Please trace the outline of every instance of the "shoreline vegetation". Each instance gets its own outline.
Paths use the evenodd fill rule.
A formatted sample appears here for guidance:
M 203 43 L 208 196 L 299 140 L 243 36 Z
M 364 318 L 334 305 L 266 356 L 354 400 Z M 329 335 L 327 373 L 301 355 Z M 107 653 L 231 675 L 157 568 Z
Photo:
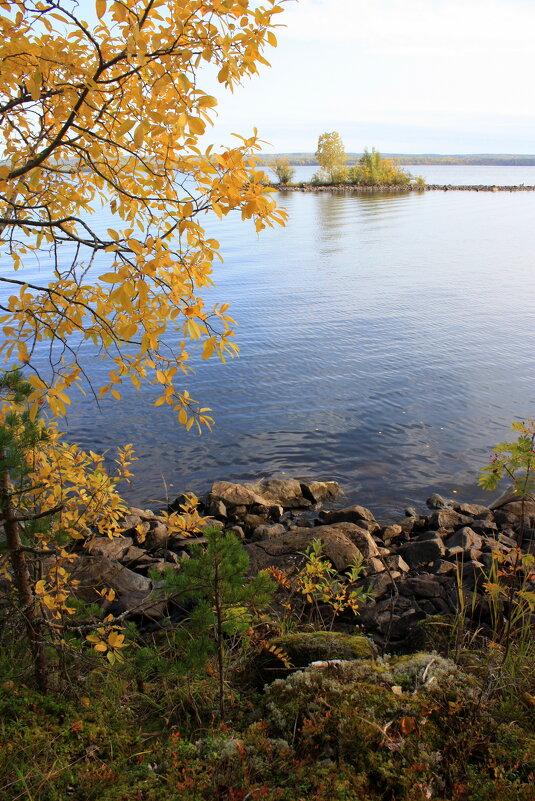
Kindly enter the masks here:
M 432 191 L 464 191 L 487 192 L 530 192 L 535 191 L 535 186 L 531 185 L 465 185 L 437 184 L 377 184 L 373 185 L 337 183 L 318 184 L 304 182 L 291 184 L 271 183 L 271 187 L 282 192 L 291 191 L 312 192 L 321 192 L 330 191 L 359 193 L 390 192 L 394 193 Z
M 248 801 L 429 801 L 531 801 L 534 775 L 530 568 L 535 502 L 512 491 L 488 506 L 455 501 L 435 494 L 426 501 L 427 511 L 407 507 L 399 523 L 381 524 L 364 506 L 339 507 L 340 487 L 333 481 L 264 478 L 253 483 L 216 482 L 198 507 L 201 526 L 176 532 L 165 513 L 128 507 L 112 538 L 102 532 L 79 543 L 73 593 L 128 621 L 128 640 L 96 643 L 115 656 L 106 669 L 81 645 L 51 677 L 51 693 L 41 695 L 17 677 L 27 666 L 19 639 L 5 636 L 15 622 L 6 618 L 0 708 L 6 757 L 0 764 L 0 798 L 48 801 L 100 799 L 104 801 Z M 169 509 L 182 510 L 195 499 L 186 492 Z
M 489 192 L 508 191 L 535 191 L 535 186 L 522 184 L 514 185 L 488 185 L 476 184 L 468 185 L 436 184 L 426 183 L 423 177 L 412 173 L 403 168 L 403 163 L 399 158 L 385 157 L 373 147 L 371 151 L 366 148 L 360 157 L 348 157 L 345 151 L 343 142 L 337 132 L 325 133 L 318 138 L 318 150 L 310 160 L 310 164 L 317 164 L 319 168 L 309 181 L 294 182 L 295 171 L 291 157 L 279 156 L 261 165 L 270 169 L 277 179 L 277 183 L 270 183 L 271 187 L 281 190 L 319 192 L 324 191 L 375 192 L 429 191 L 485 191 Z M 453 163 L 442 161 L 438 163 Z

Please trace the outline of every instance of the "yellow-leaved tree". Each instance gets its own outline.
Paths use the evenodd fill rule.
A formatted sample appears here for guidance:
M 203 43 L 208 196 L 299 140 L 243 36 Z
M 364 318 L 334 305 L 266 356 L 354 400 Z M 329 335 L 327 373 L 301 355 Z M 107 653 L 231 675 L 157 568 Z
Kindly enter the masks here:
M 0 19 L 0 225 L 3 269 L 0 281 L 11 289 L 3 295 L 0 312 L 3 355 L 27 365 L 27 378 L 33 388 L 33 415 L 44 398 L 54 414 L 62 414 L 71 400 L 68 392 L 84 375 L 84 347 L 87 343 L 111 360 L 108 379 L 98 392 L 120 398 L 120 384 L 128 379 L 137 389 L 144 380 L 162 385 L 158 404 L 170 404 L 184 426 L 211 424 L 207 412 L 199 409 L 180 381 L 189 369 L 188 343 L 199 340 L 203 357 L 233 355 L 237 349 L 226 304 L 207 310 L 201 292 L 212 283 L 213 261 L 219 258 L 219 243 L 205 233 L 202 220 L 208 210 L 220 217 L 234 210 L 255 221 L 257 230 L 285 220 L 263 183 L 265 175 L 256 165 L 257 135 L 237 139 L 236 147 L 219 150 L 199 148 L 199 140 L 213 120 L 217 101 L 199 86 L 205 68 L 230 90 L 266 62 L 265 47 L 277 45 L 273 30 L 281 5 L 272 0 L 260 4 L 251 0 L 96 0 L 94 22 L 86 22 L 81 6 L 73 0 L 2 0 Z M 116 221 L 106 232 L 95 225 L 91 213 L 101 206 L 109 207 Z M 36 249 L 46 268 L 25 278 L 24 268 L 34 267 Z M 49 340 L 47 366 L 42 365 L 42 357 Z
M 259 229 L 285 221 L 285 213 L 277 208 L 254 156 L 260 145 L 256 132 L 223 149 L 201 148 L 200 141 L 213 120 L 217 101 L 200 86 L 205 73 L 230 91 L 267 61 L 263 51 L 277 43 L 273 30 L 282 5 L 275 0 L 98 0 L 90 8 L 71 0 L 0 0 L 0 350 L 8 366 L 0 383 L 0 525 L 0 566 L 16 586 L 39 687 L 46 689 L 46 658 L 53 631 L 61 644 L 63 619 L 70 614 L 69 543 L 81 535 L 112 534 L 124 507 L 116 490 L 116 479 L 108 477 L 99 457 L 65 445 L 54 428 L 39 423 L 39 408 L 61 416 L 71 402 L 72 389 L 87 379 L 86 366 L 97 355 L 109 361 L 107 380 L 93 391 L 102 397 L 108 393 L 120 401 L 120 385 L 127 380 L 137 389 L 146 381 L 162 387 L 156 405 L 170 405 L 185 427 L 210 425 L 209 409 L 200 408 L 181 382 L 188 372 L 192 341 L 205 358 L 233 356 L 237 350 L 227 304 L 206 308 L 202 293 L 212 282 L 213 262 L 220 258 L 218 242 L 207 234 L 203 222 L 207 212 L 221 217 L 235 210 Z M 88 637 L 98 651 L 112 653 L 123 646 L 122 636 L 112 623 Z M 114 222 L 104 231 L 94 213 L 103 209 Z M 126 474 L 130 451 L 119 457 L 119 474 Z M 9 366 L 15 361 L 24 366 L 25 380 Z

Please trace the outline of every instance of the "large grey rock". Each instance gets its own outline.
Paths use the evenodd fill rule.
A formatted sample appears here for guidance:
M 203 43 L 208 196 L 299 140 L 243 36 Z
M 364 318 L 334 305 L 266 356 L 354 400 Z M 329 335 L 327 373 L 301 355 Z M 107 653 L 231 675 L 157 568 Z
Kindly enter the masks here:
M 367 559 L 380 556 L 380 552 L 378 547 L 370 532 L 355 524 L 349 523 L 336 523 L 329 528 L 335 528 L 345 534 L 356 546 L 364 558 Z M 314 528 L 315 531 L 326 527 L 324 526 Z
M 163 522 L 158 521 L 151 525 L 150 530 L 145 539 L 144 546 L 149 550 L 156 550 L 160 548 L 167 548 L 169 543 L 170 537 L 167 527 Z
M 97 537 L 86 542 L 84 549 L 94 556 L 104 556 L 112 560 L 120 561 L 129 548 L 133 546 L 133 540 L 129 537 L 115 537 L 111 538 L 105 537 Z
M 518 496 L 515 490 L 514 485 L 510 484 L 506 489 L 489 507 L 492 510 L 497 509 L 505 505 L 518 500 Z M 535 498 L 531 495 L 528 494 L 527 498 L 532 501 L 535 501 Z
M 250 490 L 264 499 L 264 504 L 268 506 L 275 505 L 280 505 L 286 509 L 305 508 L 311 506 L 311 501 L 305 498 L 302 493 L 301 482 L 295 479 L 286 479 L 264 478 L 256 482 L 246 485 Z
M 419 576 L 410 577 L 405 580 L 405 584 L 417 598 L 434 598 L 443 596 L 443 590 L 439 581 L 433 576 L 429 574 L 423 574 Z
M 490 513 L 490 509 L 485 506 L 477 504 L 461 503 L 454 503 L 454 509 L 460 513 L 464 515 L 468 515 L 476 518 L 487 517 Z
M 430 520 L 430 526 L 437 529 L 442 528 L 451 529 L 455 529 L 464 525 L 468 525 L 472 522 L 470 517 L 461 514 L 451 509 L 442 509 L 432 513 Z
M 436 539 L 428 539 L 421 541 L 414 541 L 404 544 L 399 547 L 398 552 L 409 565 L 413 569 L 421 565 L 430 563 L 440 558 L 447 552 L 441 539 L 437 537 Z
M 482 546 L 482 538 L 472 528 L 465 526 L 452 534 L 446 539 L 444 544 L 448 549 L 449 553 L 452 554 L 462 551 L 466 551 L 473 548 L 480 550 Z
M 303 480 L 300 482 L 302 495 L 314 504 L 323 502 L 337 497 L 343 493 L 338 482 L 334 481 L 325 481 Z
M 276 523 L 271 525 L 266 524 L 262 524 L 256 527 L 253 532 L 253 538 L 256 540 L 265 540 L 280 536 L 281 535 L 286 533 L 285 527 L 281 524 Z
M 251 567 L 254 573 L 273 564 L 280 565 L 293 564 L 315 538 L 321 540 L 325 556 L 329 559 L 338 571 L 343 571 L 358 560 L 362 559 L 362 554 L 347 534 L 347 524 L 342 524 L 342 528 L 335 526 L 322 526 L 309 529 L 296 529 L 267 540 L 246 546 L 251 559 Z M 291 560 L 281 558 L 290 556 Z
M 254 504 L 266 505 L 265 499 L 261 497 L 247 485 L 223 481 L 213 483 L 206 503 L 208 508 L 212 508 L 213 505 L 220 501 L 227 507 L 250 506 Z
M 522 508 L 522 500 L 516 500 L 508 503 L 500 507 L 500 511 L 505 512 L 519 519 L 524 515 L 526 517 L 535 518 L 535 500 L 526 499 Z
M 71 577 L 78 583 L 73 584 L 72 591 L 73 595 L 87 602 L 102 603 L 102 598 L 98 591 L 107 588 L 114 589 L 116 596 L 112 606 L 117 613 L 128 611 L 138 615 L 157 619 L 162 616 L 166 606 L 165 599 L 152 597 L 154 586 L 151 580 L 104 556 L 96 555 L 80 558 L 73 562 L 70 568 Z
M 391 524 L 384 529 L 382 536 L 384 543 L 388 542 L 396 537 L 397 537 L 403 533 L 403 529 L 401 525 L 395 524 Z
M 325 524 L 333 524 L 341 522 L 358 523 L 361 521 L 375 522 L 375 518 L 372 512 L 368 509 L 359 505 L 353 505 L 342 509 L 320 513 L 320 516 Z
M 433 493 L 426 501 L 426 505 L 431 509 L 451 509 L 453 504 L 452 500 L 444 498 L 443 496 L 438 493 Z
M 301 482 L 295 479 L 264 478 L 255 482 L 242 483 L 244 484 L 221 481 L 213 484 L 207 499 L 207 508 L 212 509 L 220 508 L 219 504 L 224 504 L 226 510 L 232 509 L 236 507 L 248 507 L 255 506 L 266 508 L 280 506 L 286 509 L 309 508 L 313 502 L 304 496 Z

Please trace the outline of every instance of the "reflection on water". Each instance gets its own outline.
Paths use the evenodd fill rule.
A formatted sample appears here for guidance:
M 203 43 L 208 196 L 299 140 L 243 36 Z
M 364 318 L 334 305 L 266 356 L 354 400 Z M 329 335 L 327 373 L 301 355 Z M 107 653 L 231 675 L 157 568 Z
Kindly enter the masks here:
M 203 492 L 214 479 L 244 480 L 267 474 L 310 475 L 341 480 L 351 500 L 368 504 L 381 516 L 397 515 L 409 503 L 421 503 L 432 491 L 457 492 L 460 498 L 481 499 L 483 494 L 475 487 L 476 474 L 492 445 L 504 437 L 512 418 L 533 415 L 535 392 L 533 365 L 535 318 L 534 228 L 535 194 L 436 193 L 386 196 L 280 193 L 291 217 L 287 228 L 257 234 L 237 218 L 207 222 L 222 245 L 225 261 L 216 274 L 217 289 L 210 291 L 211 300 L 229 300 L 238 325 L 241 358 L 226 366 L 198 360 L 198 373 L 187 381 L 191 394 L 215 410 L 216 426 L 212 434 L 187 434 L 163 408 L 152 408 L 157 392 L 124 390 L 122 405 L 106 401 L 98 413 L 90 397 L 77 399 L 68 420 L 69 436 L 94 449 L 107 449 L 118 443 L 133 442 L 137 452 L 136 482 L 125 495 L 142 505 L 187 488 Z M 105 367 L 95 362 L 91 368 L 96 377 Z

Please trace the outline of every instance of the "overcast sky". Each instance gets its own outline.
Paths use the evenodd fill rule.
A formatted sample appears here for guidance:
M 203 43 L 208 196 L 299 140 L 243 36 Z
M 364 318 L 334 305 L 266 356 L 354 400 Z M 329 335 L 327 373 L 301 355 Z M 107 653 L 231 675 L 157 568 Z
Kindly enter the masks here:
M 348 151 L 360 151 L 365 146 L 374 146 L 384 152 L 429 153 L 535 153 L 535 2 L 531 0 L 298 0 L 290 0 L 278 20 L 286 26 L 278 30 L 279 47 L 267 55 L 272 65 L 232 95 L 210 85 L 220 99 L 219 115 L 211 140 L 226 142 L 231 131 L 248 134 L 254 124 L 274 152 L 314 152 L 319 132 L 338 130 Z

